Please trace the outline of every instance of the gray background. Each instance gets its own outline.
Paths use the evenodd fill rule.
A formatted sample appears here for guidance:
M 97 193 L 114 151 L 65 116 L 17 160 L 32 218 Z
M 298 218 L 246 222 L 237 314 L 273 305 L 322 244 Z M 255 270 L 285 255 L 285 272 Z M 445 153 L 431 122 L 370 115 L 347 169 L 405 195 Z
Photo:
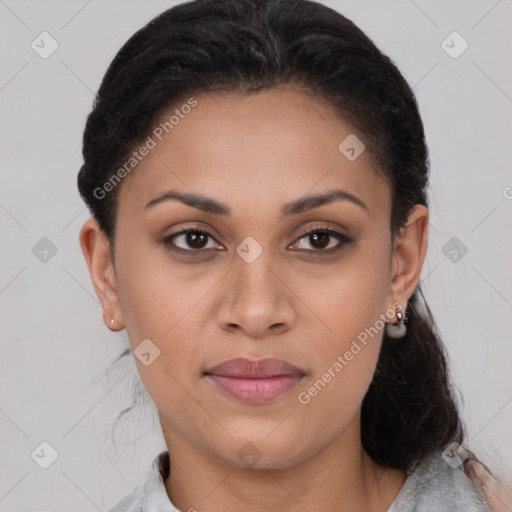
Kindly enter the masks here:
M 81 138 L 85 120 L 104 72 L 119 48 L 135 30 L 175 2 L 111 0 L 36 1 L 0 0 L 1 66 L 0 70 L 1 150 L 0 226 L 2 235 L 0 277 L 1 344 L 0 371 L 0 511 L 81 512 L 109 509 L 144 479 L 155 456 L 165 447 L 152 405 L 136 407 L 117 426 L 113 445 L 112 428 L 115 416 L 132 402 L 133 390 L 140 386 L 132 358 L 107 374 L 106 370 L 127 344 L 126 333 L 110 333 L 101 321 L 101 313 L 78 242 L 78 230 L 89 215 L 76 190 L 76 176 L 81 163 Z M 325 1 L 354 21 L 396 62 L 418 97 L 431 155 L 431 223 L 429 249 L 422 276 L 425 292 L 447 347 L 455 380 L 462 392 L 471 448 L 492 467 L 510 475 L 512 408 L 511 363 L 512 273 L 510 269 L 512 242 L 512 182 L 510 146 L 512 131 L 512 0 L 466 0 L 445 2 L 412 0 L 388 1 Z M 49 442 L 59 453 L 57 460 L 45 471 L 30 456 L 43 440 Z M 60 46 L 49 58 L 43 59 L 30 46 L 43 30 L 49 32 Z M 455 30 L 469 43 L 469 48 L 456 59 L 449 55 L 440 43 Z M 43 261 L 36 245 L 45 236 L 58 250 Z M 468 252 L 455 262 L 449 252 L 463 244 Z M 453 51 L 462 47 L 455 40 Z

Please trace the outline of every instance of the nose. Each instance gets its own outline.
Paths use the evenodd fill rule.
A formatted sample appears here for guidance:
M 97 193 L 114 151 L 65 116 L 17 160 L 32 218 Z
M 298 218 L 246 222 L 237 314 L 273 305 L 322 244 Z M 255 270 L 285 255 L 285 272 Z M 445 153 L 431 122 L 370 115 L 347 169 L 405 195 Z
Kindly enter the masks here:
M 290 288 L 290 284 L 286 283 L 284 276 L 272 268 L 272 263 L 264 257 L 265 251 L 252 263 L 248 263 L 241 258 L 234 263 L 235 267 L 230 273 L 232 278 L 224 285 L 226 291 L 217 310 L 217 321 L 220 327 L 231 332 L 242 332 L 253 338 L 260 338 L 273 334 L 278 334 L 289 330 L 296 320 L 296 312 L 293 302 L 293 293 Z

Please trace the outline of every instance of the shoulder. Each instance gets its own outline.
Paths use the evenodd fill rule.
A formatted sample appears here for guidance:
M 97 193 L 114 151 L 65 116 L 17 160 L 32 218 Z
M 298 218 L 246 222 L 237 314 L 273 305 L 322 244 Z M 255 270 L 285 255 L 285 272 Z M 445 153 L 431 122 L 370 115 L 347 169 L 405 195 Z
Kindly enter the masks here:
M 165 478 L 168 476 L 170 469 L 169 464 L 170 464 L 168 451 L 164 451 L 155 458 L 146 479 L 129 494 L 107 512 L 180 512 L 170 501 L 167 495 L 164 483 Z
M 387 512 L 437 512 L 445 510 L 452 512 L 490 512 L 490 509 L 483 495 L 466 475 L 462 465 L 453 468 L 443 459 L 440 449 L 424 458 L 408 475 L 402 488 Z
M 134 489 L 131 493 L 126 496 L 112 508 L 107 511 L 109 512 L 145 512 L 144 503 L 144 488 L 142 484 Z

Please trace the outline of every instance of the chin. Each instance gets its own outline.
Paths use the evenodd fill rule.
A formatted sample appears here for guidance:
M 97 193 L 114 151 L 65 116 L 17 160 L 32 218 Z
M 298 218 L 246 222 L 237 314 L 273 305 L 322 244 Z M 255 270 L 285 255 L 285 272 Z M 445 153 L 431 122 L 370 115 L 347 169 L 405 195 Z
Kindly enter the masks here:
M 282 436 L 270 434 L 270 437 L 260 431 L 251 436 L 236 439 L 230 442 L 230 449 L 228 453 L 219 446 L 220 450 L 214 450 L 220 458 L 230 465 L 250 469 L 259 469 L 264 470 L 289 468 L 307 459 L 310 454 L 308 448 L 304 443 L 304 438 L 298 433 L 294 436 Z

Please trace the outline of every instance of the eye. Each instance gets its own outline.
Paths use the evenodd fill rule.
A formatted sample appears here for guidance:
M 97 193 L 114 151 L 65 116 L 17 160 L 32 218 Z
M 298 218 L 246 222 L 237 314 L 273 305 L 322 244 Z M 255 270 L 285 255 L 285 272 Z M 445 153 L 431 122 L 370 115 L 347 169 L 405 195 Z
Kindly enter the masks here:
M 220 245 L 216 241 L 212 235 L 206 231 L 196 228 L 191 228 L 165 237 L 161 242 L 168 249 L 179 252 L 198 253 L 206 249 L 219 249 Z M 334 254 L 353 241 L 350 237 L 326 227 L 318 227 L 309 231 L 300 237 L 291 247 L 295 249 L 299 242 L 304 239 L 311 248 L 298 248 L 307 252 L 313 252 L 321 254 Z M 209 240 L 212 241 L 208 247 Z
M 296 246 L 300 240 L 306 239 L 306 245 L 310 245 L 312 249 L 307 248 L 304 250 L 311 252 L 316 252 L 324 254 L 332 254 L 338 252 L 346 245 L 347 245 L 353 241 L 351 238 L 343 234 L 325 227 L 320 227 L 309 231 L 306 233 L 296 242 L 292 245 Z
M 215 242 L 212 246 L 208 247 L 208 239 L 215 240 L 208 232 L 195 228 L 182 231 L 168 236 L 163 239 L 162 242 L 165 246 L 172 250 L 188 252 L 198 252 L 202 249 L 214 249 L 219 247 Z M 181 242 L 182 246 L 178 245 L 175 241 Z

